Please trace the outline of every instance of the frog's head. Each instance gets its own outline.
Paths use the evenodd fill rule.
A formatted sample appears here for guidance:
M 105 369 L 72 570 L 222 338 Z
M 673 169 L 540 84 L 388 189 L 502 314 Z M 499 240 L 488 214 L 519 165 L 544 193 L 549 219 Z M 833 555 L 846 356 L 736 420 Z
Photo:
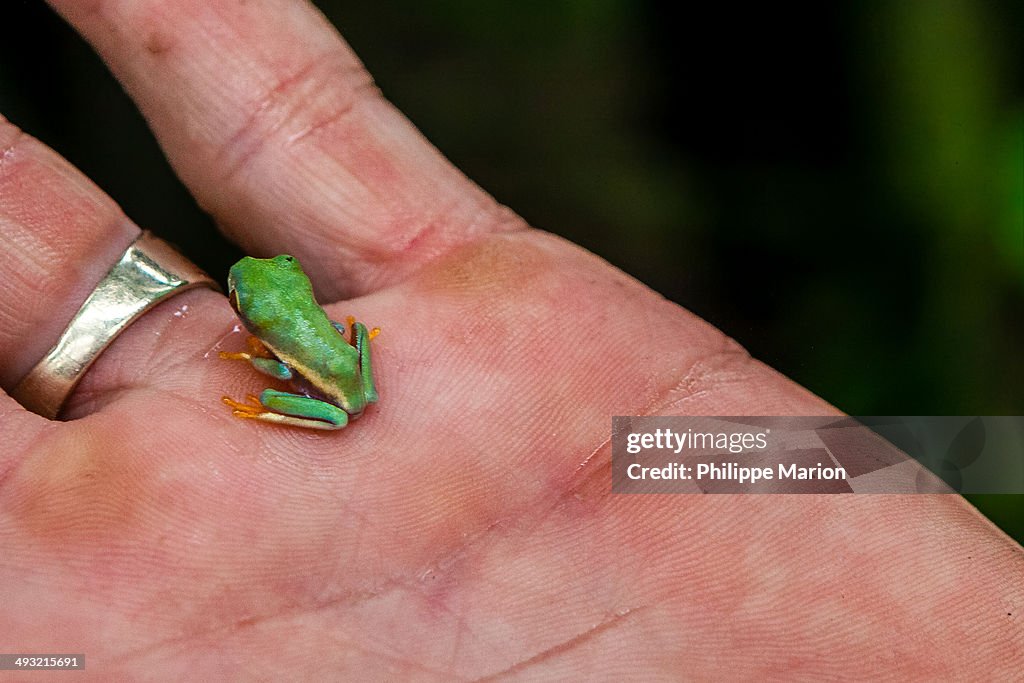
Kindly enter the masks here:
M 235 310 L 243 319 L 278 313 L 282 308 L 289 309 L 289 300 L 306 301 L 312 296 L 311 283 L 294 256 L 283 254 L 272 258 L 264 259 L 244 257 L 231 267 L 228 277 L 228 299 Z

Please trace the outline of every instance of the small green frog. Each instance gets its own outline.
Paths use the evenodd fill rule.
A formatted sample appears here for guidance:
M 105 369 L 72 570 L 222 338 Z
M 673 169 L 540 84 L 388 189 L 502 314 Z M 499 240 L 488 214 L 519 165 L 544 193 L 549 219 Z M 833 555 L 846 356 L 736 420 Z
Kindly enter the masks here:
M 230 269 L 228 279 L 228 300 L 252 336 L 248 340 L 249 352 L 220 352 L 220 358 L 247 361 L 257 370 L 276 379 L 290 381 L 300 393 L 289 393 L 267 388 L 258 397 L 249 394 L 247 403 L 237 402 L 226 396 L 222 398 L 237 417 L 321 430 L 340 429 L 378 399 L 371 366 L 370 342 L 379 332 L 379 328 L 370 329 L 350 316 L 347 321 L 351 336 L 346 340 L 344 326 L 331 320 L 314 298 L 311 283 L 296 259 L 288 254 L 266 259 L 244 257 Z

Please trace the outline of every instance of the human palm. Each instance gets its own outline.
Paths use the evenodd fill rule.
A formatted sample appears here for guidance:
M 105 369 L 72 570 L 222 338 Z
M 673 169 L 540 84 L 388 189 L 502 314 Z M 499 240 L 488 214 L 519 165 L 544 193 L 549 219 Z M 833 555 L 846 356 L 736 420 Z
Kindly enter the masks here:
M 244 348 L 244 335 L 223 295 L 200 289 L 176 296 L 133 324 L 95 364 L 68 404 L 65 423 L 47 422 L 3 398 L 0 426 L 7 447 L 0 461 L 1 640 L 5 650 L 83 652 L 96 676 L 172 678 L 382 677 L 479 678 L 505 672 L 531 678 L 776 675 L 962 674 L 983 661 L 993 674 L 1019 672 L 1024 656 L 1020 628 L 1022 553 L 956 496 L 625 496 L 610 494 L 610 416 L 618 414 L 819 414 L 835 410 L 755 360 L 710 326 L 575 245 L 529 228 L 450 167 L 377 93 L 345 45 L 312 9 L 298 2 L 54 0 L 53 4 L 94 44 L 140 105 L 182 178 L 233 239 L 255 254 L 292 253 L 302 261 L 332 319 L 354 316 L 384 331 L 372 343 L 380 401 L 341 432 L 315 432 L 236 419 L 219 398 L 256 393 L 272 381 L 217 354 Z M 7 254 L 0 262 L 0 345 L 6 389 L 43 355 L 80 302 L 136 232 L 106 197 L 44 147 L 5 124 L 0 132 L 0 219 Z

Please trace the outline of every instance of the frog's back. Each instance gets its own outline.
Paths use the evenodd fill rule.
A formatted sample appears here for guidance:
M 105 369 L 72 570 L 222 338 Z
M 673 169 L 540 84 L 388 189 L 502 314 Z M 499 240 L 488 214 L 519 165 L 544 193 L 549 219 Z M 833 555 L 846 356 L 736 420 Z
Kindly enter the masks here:
M 323 310 L 317 306 L 301 311 L 294 311 L 272 326 L 273 332 L 265 333 L 263 341 L 278 358 L 299 372 L 302 376 L 318 385 L 345 387 L 346 381 L 354 381 L 358 386 L 358 352 L 334 326 Z

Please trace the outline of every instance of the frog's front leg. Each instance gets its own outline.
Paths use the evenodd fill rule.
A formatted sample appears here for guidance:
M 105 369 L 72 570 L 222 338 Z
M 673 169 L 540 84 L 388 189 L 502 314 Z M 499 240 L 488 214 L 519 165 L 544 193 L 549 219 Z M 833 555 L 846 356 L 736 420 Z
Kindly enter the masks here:
M 250 360 L 255 357 L 269 358 L 273 358 L 274 354 L 270 350 L 260 339 L 253 335 L 246 337 L 246 344 L 249 350 L 248 352 L 220 352 L 219 357 L 223 359 L 240 360 Z
M 348 414 L 339 407 L 327 402 L 301 395 L 267 389 L 261 393 L 259 398 L 249 395 L 249 403 L 240 403 L 225 396 L 221 400 L 233 409 L 233 415 L 242 418 L 260 420 L 280 424 L 323 430 L 334 430 L 344 428 L 348 422 Z
M 277 379 L 286 381 L 292 379 L 293 373 L 288 365 L 278 360 L 268 348 L 255 336 L 249 336 L 247 342 L 250 352 L 220 352 L 220 358 L 231 360 L 243 360 L 249 362 L 257 371 Z

